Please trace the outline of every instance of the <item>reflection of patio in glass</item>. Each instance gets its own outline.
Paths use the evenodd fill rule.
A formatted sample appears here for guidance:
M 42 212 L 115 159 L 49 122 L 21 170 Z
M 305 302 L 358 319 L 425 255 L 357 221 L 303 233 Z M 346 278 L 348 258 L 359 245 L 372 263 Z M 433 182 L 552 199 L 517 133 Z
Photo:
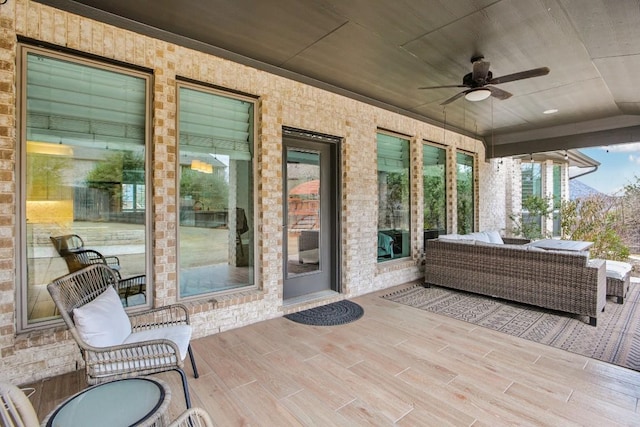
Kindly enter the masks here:
M 230 230 L 226 228 L 214 228 L 181 226 L 180 231 L 180 275 L 180 294 L 183 298 L 204 293 L 222 291 L 247 286 L 252 283 L 253 268 L 250 262 L 248 266 L 235 266 L 231 259 L 230 242 L 235 244 L 236 234 L 230 235 Z M 243 240 L 243 250 L 249 252 L 248 243 Z
M 183 297 L 210 292 L 232 289 L 248 285 L 252 276 L 253 267 L 233 267 L 229 261 L 229 229 L 223 228 L 180 227 L 182 265 L 186 267 L 180 271 L 181 293 Z M 75 222 L 69 229 L 82 236 L 95 236 L 86 240 L 87 245 L 105 255 L 120 257 L 122 278 L 145 273 L 144 234 L 143 225 L 116 223 Z M 28 308 L 30 319 L 48 320 L 55 315 L 54 306 L 45 286 L 55 278 L 68 274 L 68 270 L 64 261 L 57 253 L 47 238 L 40 241 L 33 251 L 33 257 L 28 261 L 33 273 L 34 282 L 30 284 Z M 138 234 L 138 230 L 141 237 L 140 242 L 121 244 L 106 241 L 110 236 Z M 144 304 L 144 299 L 140 295 L 131 297 L 129 305 Z

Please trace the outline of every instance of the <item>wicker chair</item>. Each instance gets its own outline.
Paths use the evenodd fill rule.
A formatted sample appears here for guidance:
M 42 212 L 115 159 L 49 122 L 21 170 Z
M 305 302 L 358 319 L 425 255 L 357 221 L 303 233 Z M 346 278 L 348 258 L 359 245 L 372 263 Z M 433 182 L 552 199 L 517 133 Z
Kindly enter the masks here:
M 37 415 L 30 401 L 23 391 L 14 385 L 6 382 L 0 382 L 0 420 L 5 427 L 38 427 L 40 424 L 38 420 Z
M 204 409 L 196 407 L 188 409 L 184 412 L 175 420 L 167 427 L 213 427 L 214 424 L 209 415 Z
M 50 236 L 51 242 L 60 256 L 64 258 L 68 265 L 69 272 L 74 272 L 90 264 L 97 263 L 105 263 L 116 271 L 120 271 L 120 259 L 116 256 L 111 256 L 105 257 L 97 251 L 91 249 L 85 248 L 83 239 L 78 234 L 70 234 L 59 236 Z M 67 259 L 68 254 L 82 254 L 76 258 L 81 262 L 69 264 L 74 258 Z
M 123 343 L 106 347 L 98 347 L 88 344 L 83 337 L 74 320 L 74 309 L 78 309 L 93 301 L 110 287 L 118 284 L 118 278 L 114 270 L 103 264 L 95 264 L 55 280 L 46 287 L 70 332 L 80 348 L 85 364 L 87 382 L 91 385 L 112 380 L 151 374 L 173 370 L 178 371 L 181 376 L 187 407 L 191 407 L 186 375 L 183 369 L 185 356 L 173 339 L 179 327 L 184 334 L 184 325 L 188 326 L 187 333 L 190 340 L 191 333 L 188 311 L 183 304 L 175 304 L 135 313 L 127 313 L 131 326 L 131 333 Z M 195 378 L 199 377 L 190 343 L 187 347 Z M 141 336 L 154 337 L 147 340 L 136 340 Z M 134 343 L 128 338 L 135 336 Z
M 122 279 L 120 272 L 120 259 L 116 256 L 104 256 L 99 252 L 95 250 L 85 248 L 83 239 L 78 234 L 70 234 L 59 236 L 50 236 L 50 240 L 58 253 L 65 261 L 70 273 L 78 271 L 90 265 L 97 264 L 104 264 L 115 270 L 119 280 L 117 288 L 119 294 L 128 307 L 129 297 L 136 295 L 143 295 L 146 302 L 146 275 L 136 275 Z

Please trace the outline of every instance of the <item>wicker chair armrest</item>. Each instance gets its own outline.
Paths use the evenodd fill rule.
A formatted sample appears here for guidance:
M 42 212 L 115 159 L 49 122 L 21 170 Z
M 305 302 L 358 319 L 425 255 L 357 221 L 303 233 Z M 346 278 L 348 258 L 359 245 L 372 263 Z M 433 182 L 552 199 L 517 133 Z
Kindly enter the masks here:
M 118 290 L 125 290 L 132 287 L 146 284 L 146 274 L 141 274 L 143 275 L 138 275 L 125 278 L 118 281 Z
M 166 306 L 160 307 L 140 312 L 130 313 L 129 316 L 132 326 L 132 330 L 133 332 L 170 325 L 186 324 L 190 324 L 188 308 L 182 304 L 173 304 Z
M 103 256 L 104 259 L 108 265 L 120 265 L 120 262 L 119 257 L 115 256 Z
M 169 424 L 169 427 L 212 427 L 215 425 L 212 420 L 209 414 L 204 409 L 197 407 L 193 407 L 183 412 L 179 417 Z
M 517 244 L 522 245 L 530 243 L 531 241 L 530 239 L 522 238 L 506 237 L 502 237 L 503 242 L 506 244 Z
M 99 252 L 92 249 L 78 249 L 80 250 L 69 251 L 67 256 L 80 256 L 84 255 L 88 261 L 92 264 L 97 263 L 102 263 L 106 264 L 106 261 L 103 255 Z

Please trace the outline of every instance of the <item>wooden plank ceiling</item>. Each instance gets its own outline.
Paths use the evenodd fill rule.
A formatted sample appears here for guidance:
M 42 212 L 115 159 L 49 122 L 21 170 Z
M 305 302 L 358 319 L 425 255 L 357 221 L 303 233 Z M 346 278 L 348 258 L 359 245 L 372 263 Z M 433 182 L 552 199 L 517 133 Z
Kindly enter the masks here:
M 640 141 L 640 87 L 635 78 L 635 71 L 640 69 L 640 6 L 637 0 L 238 0 L 109 0 L 39 0 L 43 3 L 214 54 L 311 84 L 430 122 L 442 124 L 446 116 L 447 127 L 484 139 L 489 155 L 499 156 Z M 490 64 L 494 77 L 545 66 L 552 71 L 546 76 L 496 85 L 514 95 L 508 99 L 471 102 L 461 98 L 444 107 L 439 105 L 462 89 L 456 88 L 418 90 L 422 86 L 457 85 L 472 68 L 470 58 L 481 54 Z M 542 114 L 548 109 L 558 109 L 556 114 Z

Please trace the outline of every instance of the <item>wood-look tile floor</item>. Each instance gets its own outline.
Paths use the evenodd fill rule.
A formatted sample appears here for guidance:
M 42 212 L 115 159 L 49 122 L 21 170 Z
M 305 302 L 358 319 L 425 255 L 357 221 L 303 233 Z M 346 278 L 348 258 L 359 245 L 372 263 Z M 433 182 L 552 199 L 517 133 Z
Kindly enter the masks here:
M 184 368 L 188 374 L 193 406 L 205 407 L 219 426 L 349 426 L 364 425 L 387 426 L 502 426 L 525 425 L 574 426 L 640 425 L 640 373 L 385 300 L 379 297 L 388 290 L 354 298 L 366 310 L 363 318 L 356 322 L 336 327 L 311 327 L 278 318 L 192 341 L 201 378 L 193 379 L 190 363 Z M 84 380 L 81 371 L 32 384 L 37 389 L 32 399 L 41 419 L 66 397 L 84 388 Z M 178 373 L 172 372 L 158 375 L 172 387 L 171 420 L 185 408 Z

